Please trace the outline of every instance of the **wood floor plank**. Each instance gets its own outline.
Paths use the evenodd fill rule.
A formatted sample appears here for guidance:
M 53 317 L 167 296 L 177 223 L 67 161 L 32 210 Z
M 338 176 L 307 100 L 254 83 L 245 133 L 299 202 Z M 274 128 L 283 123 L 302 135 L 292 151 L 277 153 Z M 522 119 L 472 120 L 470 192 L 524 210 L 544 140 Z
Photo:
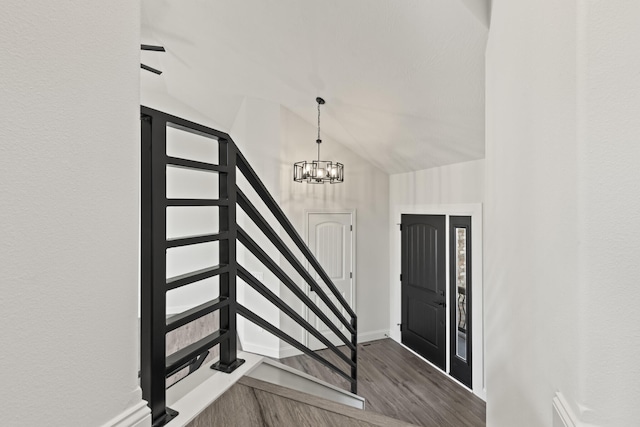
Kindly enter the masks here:
M 270 427 L 345 427 L 349 426 L 360 427 L 376 427 L 378 426 L 359 419 L 346 416 L 320 408 L 289 399 L 273 394 L 259 390 L 254 390 L 255 394 L 263 409 L 264 421 L 264 425 Z
M 325 412 L 329 412 L 358 421 L 358 425 L 364 423 L 368 426 L 410 427 L 410 424 L 370 411 L 364 411 L 329 400 L 309 394 L 253 378 L 249 377 L 243 377 L 238 383 L 252 388 L 256 391 L 256 395 L 260 396 L 259 392 L 268 393 L 300 404 L 309 407 L 313 407 Z M 263 413 L 266 412 L 263 405 Z M 333 416 L 328 418 L 335 419 Z
M 244 377 L 189 423 L 186 427 L 214 427 L 218 426 L 233 427 L 412 427 L 412 425 L 375 413 L 361 410 L 249 377 Z
M 262 427 L 265 425 L 261 407 L 256 397 L 253 389 L 241 384 L 235 384 L 186 426 L 187 427 L 204 427 L 223 426 Z
M 449 379 L 445 374 L 426 363 L 393 340 L 386 339 L 358 345 L 358 365 L 359 375 L 358 394 L 365 398 L 367 410 L 377 412 L 389 417 L 424 426 L 485 427 L 486 412 L 485 403 L 475 395 Z M 348 382 L 307 356 L 303 355 L 279 360 L 280 362 L 338 386 L 348 389 Z M 328 350 L 322 350 L 317 352 L 339 367 L 340 359 Z

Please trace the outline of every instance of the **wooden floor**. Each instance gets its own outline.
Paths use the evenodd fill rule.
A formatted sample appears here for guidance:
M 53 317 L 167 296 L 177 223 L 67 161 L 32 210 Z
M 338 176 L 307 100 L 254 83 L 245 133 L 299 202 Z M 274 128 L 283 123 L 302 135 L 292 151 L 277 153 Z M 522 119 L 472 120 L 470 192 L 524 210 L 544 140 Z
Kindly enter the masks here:
M 371 412 L 357 409 L 252 378 L 243 377 L 209 407 L 188 424 L 187 427 L 213 427 L 217 426 L 236 427 L 411 427 L 412 425 Z
M 485 403 L 470 392 L 452 381 L 444 374 L 419 358 L 391 339 L 386 339 L 358 345 L 358 394 L 366 399 L 366 409 L 393 418 L 417 425 L 445 427 L 485 426 Z M 348 389 L 347 381 L 307 356 L 303 355 L 279 360 L 280 362 L 336 385 Z M 330 350 L 322 350 L 318 353 L 337 366 L 342 367 L 348 372 L 347 365 Z

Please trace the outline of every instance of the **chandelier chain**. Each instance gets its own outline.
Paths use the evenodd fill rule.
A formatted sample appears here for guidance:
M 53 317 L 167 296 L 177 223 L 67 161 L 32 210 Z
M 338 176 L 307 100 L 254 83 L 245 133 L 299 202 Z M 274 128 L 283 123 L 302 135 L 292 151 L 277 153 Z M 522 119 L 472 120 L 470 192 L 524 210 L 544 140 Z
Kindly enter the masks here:
M 320 102 L 318 102 L 318 134 L 317 139 L 318 157 L 318 161 L 320 161 L 320 145 L 321 141 L 320 136 Z
M 320 103 L 318 103 L 318 135 L 317 139 L 320 140 Z

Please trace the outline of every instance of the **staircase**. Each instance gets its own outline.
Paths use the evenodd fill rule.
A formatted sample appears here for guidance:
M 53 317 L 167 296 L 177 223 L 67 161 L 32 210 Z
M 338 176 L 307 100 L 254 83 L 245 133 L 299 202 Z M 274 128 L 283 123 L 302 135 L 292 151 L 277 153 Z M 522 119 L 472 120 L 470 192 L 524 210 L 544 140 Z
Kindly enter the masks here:
M 141 109 L 141 386 L 152 413 L 153 426 L 199 424 L 197 416 L 204 408 L 209 408 L 202 415 L 228 420 L 233 416 L 248 416 L 251 422 L 269 423 L 280 417 L 304 414 L 324 420 L 343 421 L 363 412 L 364 401 L 357 396 L 357 317 L 234 142 L 228 134 L 146 107 Z M 262 328 L 330 369 L 350 383 L 349 393 L 296 371 L 252 354 L 239 352 L 237 337 L 237 315 Z M 323 344 L 339 357 L 340 367 L 329 361 L 257 314 L 254 307 L 246 307 L 237 302 L 236 292 L 238 278 Z M 332 331 L 332 337 L 325 336 L 238 261 L 238 244 L 250 253 L 290 291 L 300 302 Z M 197 207 L 217 207 L 218 232 L 167 238 L 167 213 L 172 208 L 190 209 Z M 167 198 L 167 171 L 173 168 L 217 175 L 218 193 L 217 198 Z M 218 163 L 170 156 L 167 152 L 167 132 L 169 128 L 208 139 L 217 146 Z M 218 256 L 206 267 L 167 278 L 167 251 L 206 244 L 217 242 Z M 167 315 L 167 292 L 191 286 L 216 278 L 219 289 L 217 297 L 177 314 Z M 265 400 L 280 402 L 284 409 L 281 415 L 263 412 L 259 414 L 234 410 L 238 396 L 254 395 L 253 408 L 261 408 Z M 204 321 L 209 329 L 206 334 L 167 351 L 167 337 Z M 252 226 L 277 249 L 278 253 L 270 254 L 236 220 L 239 207 L 252 222 Z M 265 217 L 266 211 L 255 207 L 259 200 L 291 243 L 287 245 Z M 295 272 L 319 299 L 321 305 L 316 304 L 287 271 Z M 237 177 L 241 173 L 249 188 L 239 189 Z M 335 338 L 348 352 L 340 350 L 329 338 Z M 363 425 L 382 425 L 373 417 Z M 212 366 L 203 366 L 214 354 L 216 361 Z M 251 200 L 248 189 L 260 199 Z M 240 423 L 220 425 L 254 425 Z M 300 405 L 309 407 L 303 411 Z
M 315 427 L 356 426 L 366 427 L 375 426 L 403 427 L 412 425 L 371 412 L 367 412 L 307 393 L 303 393 L 268 382 L 258 380 L 249 376 L 241 379 L 213 404 L 189 423 L 187 427 L 232 426 L 254 427 L 273 426 L 311 426 Z
M 372 412 L 364 411 L 365 399 L 266 358 L 241 351 L 240 356 L 246 359 L 246 363 L 233 373 L 228 375 L 204 369 L 198 371 L 168 390 L 168 402 L 181 413 L 170 422 L 173 427 L 240 426 L 244 427 L 265 426 L 405 426 L 412 425 Z

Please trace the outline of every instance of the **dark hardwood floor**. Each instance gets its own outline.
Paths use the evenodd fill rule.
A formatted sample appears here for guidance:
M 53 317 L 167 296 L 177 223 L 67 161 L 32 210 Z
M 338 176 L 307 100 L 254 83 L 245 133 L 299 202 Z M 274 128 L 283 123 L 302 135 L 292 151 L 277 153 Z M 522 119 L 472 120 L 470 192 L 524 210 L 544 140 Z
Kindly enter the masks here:
M 385 339 L 358 345 L 358 394 L 366 399 L 366 409 L 403 421 L 424 426 L 452 427 L 473 426 L 485 426 L 486 413 L 484 402 L 470 392 L 452 381 L 444 374 L 422 360 L 391 339 Z M 283 358 L 280 362 L 348 390 L 347 381 L 312 359 L 305 355 Z M 337 366 L 342 367 L 348 372 L 347 365 L 330 350 L 320 350 L 318 353 Z

